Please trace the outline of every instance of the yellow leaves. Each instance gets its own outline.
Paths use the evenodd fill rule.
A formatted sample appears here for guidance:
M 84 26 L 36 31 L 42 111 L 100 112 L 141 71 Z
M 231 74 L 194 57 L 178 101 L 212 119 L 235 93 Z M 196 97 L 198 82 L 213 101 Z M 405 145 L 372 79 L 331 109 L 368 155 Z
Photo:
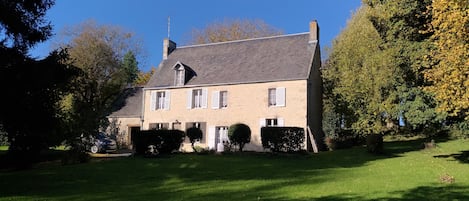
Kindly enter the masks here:
M 431 38 L 436 49 L 430 57 L 425 59 L 431 60 L 436 64 L 430 69 L 425 71 L 425 78 L 433 83 L 433 85 L 425 88 L 426 90 L 434 93 L 439 103 L 439 110 L 448 112 L 452 116 L 462 115 L 462 111 L 469 111 L 469 44 L 469 35 L 468 31 L 469 27 L 469 2 L 466 0 L 434 0 L 432 4 L 432 12 L 433 16 L 432 23 L 434 34 Z M 469 115 L 467 112 L 463 115 Z

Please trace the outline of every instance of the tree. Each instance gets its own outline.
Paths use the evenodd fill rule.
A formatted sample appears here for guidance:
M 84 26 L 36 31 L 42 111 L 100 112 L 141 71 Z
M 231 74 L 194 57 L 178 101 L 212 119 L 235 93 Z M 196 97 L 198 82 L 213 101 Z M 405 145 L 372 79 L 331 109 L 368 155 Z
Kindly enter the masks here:
M 429 12 L 433 16 L 429 32 L 433 33 L 431 38 L 434 48 L 430 55 L 427 58 L 430 63 L 429 67 L 425 72 L 425 78 L 432 83 L 424 88 L 435 95 L 435 97 L 438 101 L 438 108 L 440 111 L 447 112 L 449 116 L 456 117 L 465 117 L 468 121 L 469 113 L 469 2 L 466 0 L 433 0 Z
M 68 56 L 66 50 L 51 52 L 47 58 L 40 60 L 30 58 L 27 54 L 28 49 L 37 43 L 46 40 L 51 34 L 51 26 L 45 19 L 45 12 L 53 5 L 53 1 L 43 0 L 33 0 L 29 1 L 0 1 L 0 8 L 0 62 L 0 89 L 2 93 L 0 108 L 0 122 L 2 130 L 6 132 L 10 146 L 8 153 L 12 155 L 12 159 L 22 163 L 29 163 L 39 154 L 40 150 L 60 144 L 65 138 L 61 133 L 62 118 L 58 102 L 69 89 L 69 82 L 78 71 L 64 62 Z
M 190 143 L 191 141 L 191 146 L 196 153 L 197 151 L 194 145 L 197 140 L 201 140 L 203 136 L 202 130 L 196 127 L 191 127 L 186 130 L 186 135 L 189 139 Z
M 14 48 L 24 54 L 26 50 L 36 44 L 36 43 L 44 41 L 50 37 L 52 33 L 52 28 L 49 22 L 45 18 L 46 11 L 54 5 L 54 0 L 31 0 L 27 1 L 19 0 L 0 1 L 0 36 L 2 36 L 1 45 L 7 47 Z
M 147 84 L 147 83 L 150 79 L 156 70 L 156 69 L 157 68 L 153 67 L 147 72 L 139 71 L 136 80 L 134 81 L 134 85 L 139 86 L 143 86 Z
M 436 125 L 444 118 L 435 111 L 435 103 L 432 96 L 421 89 L 425 84 L 422 73 L 423 57 L 429 50 L 428 38 L 430 34 L 421 32 L 430 19 L 426 14 L 426 7 L 431 1 L 402 0 L 404 1 L 369 0 L 353 15 L 346 27 L 334 41 L 326 67 L 323 71 L 325 82 L 325 119 L 331 121 L 325 123 L 330 133 L 335 131 L 329 127 L 336 127 L 337 129 L 350 128 L 361 134 L 374 134 L 397 130 L 399 121 L 412 130 L 420 130 L 432 125 Z
M 270 36 L 280 35 L 284 32 L 279 29 L 275 28 L 269 25 L 262 20 L 252 20 L 230 19 L 226 19 L 223 21 L 217 21 L 212 23 L 208 25 L 202 29 L 193 29 L 191 33 L 191 37 L 188 44 L 201 44 L 221 42 L 237 40 Z
M 244 147 L 245 144 L 250 142 L 251 136 L 251 132 L 250 128 L 246 124 L 238 123 L 239 124 L 235 124 L 229 127 L 228 132 L 228 136 L 230 140 L 234 145 L 238 145 L 239 147 L 239 151 L 242 151 Z
M 126 75 L 125 75 L 127 78 L 126 82 L 129 83 L 135 83 L 133 82 L 137 79 L 139 71 L 138 67 L 138 63 L 134 54 L 131 50 L 124 55 L 122 66 L 123 70 Z
M 71 63 L 81 69 L 83 73 L 79 77 L 74 80 L 74 90 L 69 99 L 71 108 L 68 112 L 69 116 L 69 132 L 85 136 L 93 136 L 97 134 L 99 129 L 107 126 L 108 122 L 106 117 L 111 110 L 112 104 L 124 88 L 133 82 L 135 78 L 137 62 L 136 55 L 141 52 L 138 40 L 134 38 L 133 34 L 124 30 L 118 26 L 98 25 L 92 21 L 87 21 L 82 24 L 64 30 L 62 34 L 63 41 L 59 41 L 58 45 L 69 49 L 71 59 Z
M 354 121 L 338 123 L 340 125 L 350 125 L 354 130 L 364 134 L 379 133 L 385 130 L 385 121 L 388 119 L 393 119 L 397 116 L 392 103 L 394 99 L 392 90 L 397 78 L 395 69 L 389 68 L 393 62 L 390 56 L 382 51 L 381 47 L 384 43 L 370 21 L 367 19 L 366 7 L 363 7 L 356 12 L 348 23 L 347 26 L 334 41 L 327 66 L 323 72 L 326 85 L 332 88 L 328 90 L 331 94 L 325 94 L 330 99 L 324 103 L 331 101 L 335 106 L 334 110 L 339 113 L 341 117 L 341 121 L 348 119 Z M 344 105 L 348 110 L 342 109 Z M 344 115 L 353 116 L 349 118 Z

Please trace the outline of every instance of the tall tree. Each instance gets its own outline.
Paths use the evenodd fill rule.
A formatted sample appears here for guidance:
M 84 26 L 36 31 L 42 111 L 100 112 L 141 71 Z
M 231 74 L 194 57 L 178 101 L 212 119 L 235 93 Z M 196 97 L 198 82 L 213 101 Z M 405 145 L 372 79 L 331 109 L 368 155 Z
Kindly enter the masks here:
M 325 94 L 335 106 L 335 110 L 340 113 L 342 121 L 348 120 L 353 122 L 345 122 L 340 124 L 348 125 L 361 133 L 378 133 L 383 131 L 385 127 L 385 120 L 395 118 L 395 108 L 391 106 L 395 99 L 391 91 L 398 76 L 394 76 L 397 72 L 393 69 L 388 67 L 393 63 L 391 57 L 384 52 L 381 47 L 384 43 L 370 21 L 367 19 L 367 8 L 363 7 L 356 12 L 348 23 L 346 29 L 334 40 L 327 67 L 323 72 L 325 79 L 326 86 L 331 85 L 332 89 L 326 90 L 333 94 Z
M 0 75 L 0 88 L 2 95 L 0 106 L 0 122 L 2 130 L 6 131 L 10 145 L 9 153 L 15 155 L 14 159 L 26 162 L 36 156 L 40 150 L 59 144 L 65 138 L 60 131 L 62 119 L 58 102 L 68 90 L 70 80 L 77 71 L 72 67 L 65 64 L 67 57 L 66 51 L 53 51 L 47 58 L 40 60 L 30 58 L 27 54 L 28 49 L 39 42 L 46 40 L 51 34 L 51 26 L 44 16 L 46 11 L 53 5 L 54 1 L 46 0 L 33 0 L 27 1 L 14 0 L 10 1 L 0 1 L 0 38 Z
M 399 106 L 397 108 L 406 126 L 413 130 L 420 130 L 424 128 L 430 128 L 433 126 L 441 126 L 441 122 L 445 116 L 435 110 L 436 104 L 432 95 L 421 89 L 428 83 L 425 83 L 423 73 L 424 67 L 428 62 L 423 59 L 425 55 L 429 54 L 431 45 L 429 39 L 433 33 L 424 31 L 431 19 L 431 15 L 428 15 L 427 8 L 431 4 L 431 0 L 404 0 L 400 1 L 384 0 L 368 0 L 366 5 L 370 7 L 368 17 L 378 32 L 385 42 L 383 49 L 390 53 L 394 61 L 392 67 L 401 70 L 402 84 L 396 88 Z
M 336 126 L 352 128 L 359 133 L 378 133 L 397 128 L 399 121 L 412 130 L 420 130 L 432 125 L 436 125 L 444 116 L 438 114 L 435 110 L 435 103 L 431 95 L 421 90 L 425 84 L 422 73 L 423 57 L 429 50 L 428 38 L 432 34 L 421 32 L 430 19 L 426 14 L 426 7 L 431 1 L 405 0 L 401 1 L 379 0 L 366 0 L 361 8 L 354 15 L 345 28 L 334 41 L 327 67 L 324 71 L 326 99 L 325 103 L 334 105 L 325 111 L 335 111 L 328 117 L 336 122 L 331 123 Z
M 39 42 L 45 41 L 47 39 L 51 36 L 52 28 L 49 22 L 45 18 L 46 11 L 54 5 L 54 0 L 31 0 L 27 1 L 21 0 L 2 0 L 0 3 L 0 35 L 2 38 L 0 41 L 2 46 L 12 47 L 13 48 L 24 53 L 29 48 Z
M 262 20 L 252 20 L 230 19 L 226 19 L 223 21 L 217 21 L 212 23 L 208 25 L 202 29 L 193 29 L 191 33 L 191 37 L 188 44 L 200 44 L 220 42 L 253 38 L 264 37 L 269 36 L 280 35 L 284 32 L 266 23 Z
M 125 54 L 123 59 L 122 66 L 123 70 L 126 75 L 125 75 L 127 78 L 126 82 L 130 84 L 135 82 L 134 81 L 137 79 L 139 71 L 138 67 L 138 63 L 136 59 L 136 57 L 132 51 L 130 51 Z
M 141 47 L 139 41 L 134 37 L 133 33 L 126 31 L 120 27 L 105 25 L 99 25 L 92 21 L 87 21 L 79 25 L 66 29 L 62 34 L 63 41 L 59 41 L 59 45 L 69 49 L 72 64 L 80 68 L 83 72 L 78 78 L 74 80 L 74 91 L 69 99 L 71 108 L 69 121 L 71 126 L 69 132 L 89 136 L 96 135 L 100 127 L 104 127 L 108 124 L 106 116 L 110 111 L 112 104 L 123 89 L 135 79 L 135 70 L 137 66 L 136 55 L 141 52 Z
M 427 86 L 425 89 L 433 93 L 438 101 L 438 109 L 447 113 L 453 117 L 462 117 L 469 118 L 469 2 L 466 0 L 433 0 L 429 11 L 433 16 L 430 30 L 433 34 L 431 40 L 434 46 L 434 49 L 428 58 L 432 65 L 425 72 L 426 79 L 430 81 L 431 85 Z

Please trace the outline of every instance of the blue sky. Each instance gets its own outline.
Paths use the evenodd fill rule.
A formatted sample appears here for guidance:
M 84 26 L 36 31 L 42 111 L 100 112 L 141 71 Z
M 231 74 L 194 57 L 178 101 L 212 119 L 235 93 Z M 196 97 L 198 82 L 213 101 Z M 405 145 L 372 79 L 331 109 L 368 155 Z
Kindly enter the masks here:
M 195 28 L 202 28 L 215 21 L 222 21 L 229 18 L 242 19 L 262 19 L 267 23 L 282 30 L 287 34 L 308 32 L 309 21 L 317 20 L 320 27 L 320 44 L 324 47 L 330 46 L 331 42 L 345 26 L 352 13 L 361 5 L 361 0 L 224 0 L 168 0 L 164 1 L 156 0 L 56 0 L 55 5 L 48 11 L 47 16 L 54 28 L 54 33 L 58 33 L 66 26 L 73 26 L 90 19 L 94 20 L 99 24 L 108 24 L 117 25 L 135 33 L 143 41 L 146 58 L 140 62 L 139 68 L 146 71 L 152 66 L 157 66 L 162 59 L 162 41 L 167 35 L 167 20 L 169 15 L 171 19 L 171 25 L 170 38 L 180 45 L 187 41 L 191 30 Z M 50 42 L 55 39 L 52 37 L 49 41 L 36 46 L 30 53 L 33 57 L 42 58 L 50 51 Z M 326 55 L 325 50 L 321 54 Z

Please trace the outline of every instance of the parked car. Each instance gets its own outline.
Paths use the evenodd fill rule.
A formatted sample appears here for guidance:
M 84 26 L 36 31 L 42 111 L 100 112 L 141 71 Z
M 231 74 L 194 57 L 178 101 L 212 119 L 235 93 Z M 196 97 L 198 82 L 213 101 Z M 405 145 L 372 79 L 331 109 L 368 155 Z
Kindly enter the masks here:
M 92 139 L 90 149 L 89 151 L 92 153 L 98 153 L 113 152 L 117 150 L 117 145 L 116 140 L 113 139 L 108 135 L 104 133 L 100 132 L 97 136 Z

